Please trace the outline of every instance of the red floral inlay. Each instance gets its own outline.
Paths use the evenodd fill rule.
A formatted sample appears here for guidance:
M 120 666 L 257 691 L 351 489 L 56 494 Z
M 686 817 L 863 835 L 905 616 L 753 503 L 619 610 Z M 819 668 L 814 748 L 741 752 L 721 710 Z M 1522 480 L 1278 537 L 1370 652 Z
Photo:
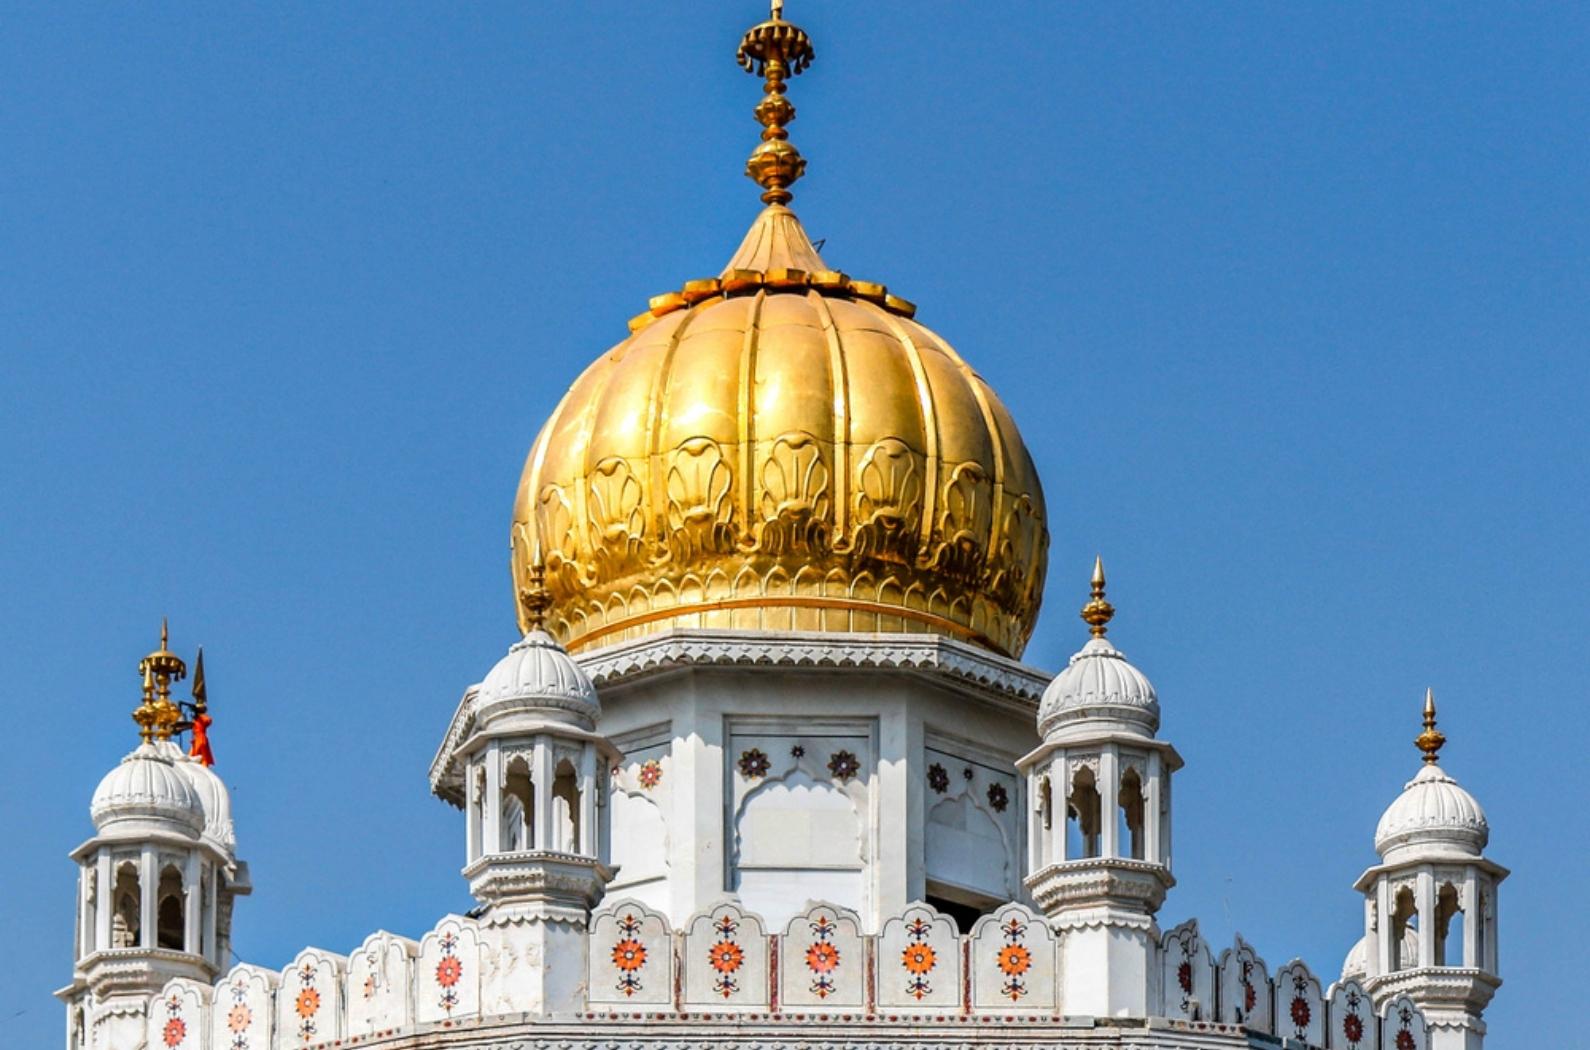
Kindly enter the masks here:
M 637 776 L 642 787 L 648 790 L 656 786 L 662 778 L 662 768 L 660 762 L 654 758 L 642 763 Z
M 170 1048 L 178 1047 L 182 1042 L 186 1034 L 185 1022 L 180 1017 L 173 1017 L 168 1020 L 163 1029 L 163 1040 L 166 1046 Z
M 742 753 L 738 763 L 738 767 L 742 775 L 749 779 L 761 778 L 766 775 L 770 768 L 770 758 L 761 750 L 754 747 Z
M 1007 975 L 1019 975 L 1026 972 L 1031 967 L 1031 953 L 1025 946 L 1018 944 L 1007 944 L 998 952 L 997 961 L 1000 970 Z
M 824 973 L 834 970 L 838 966 L 840 954 L 836 946 L 826 942 L 817 942 L 810 945 L 806 953 L 806 963 L 809 969 L 815 972 Z
M 1184 961 L 1178 966 L 1177 976 L 1179 985 L 1182 991 L 1189 994 L 1193 991 L 1193 975 L 1190 961 Z
M 721 940 L 710 946 L 708 953 L 708 959 L 713 968 L 721 973 L 731 973 L 738 969 L 743 960 L 743 951 L 740 946 L 731 941 Z
M 250 1025 L 252 1018 L 251 1012 L 246 1005 L 237 1004 L 229 1012 L 227 1018 L 228 1027 L 232 1032 L 237 1033 L 245 1031 Z
M 847 750 L 841 750 L 834 753 L 830 758 L 827 767 L 832 776 L 842 781 L 845 781 L 855 777 L 861 767 L 857 756 Z
M 1293 1022 L 1299 1029 L 1307 1028 L 1311 1018 L 1311 1009 L 1307 1000 L 1301 996 L 1295 996 L 1290 1005 L 1290 1015 Z
M 622 971 L 632 971 L 640 969 L 645 963 L 647 951 L 644 945 L 638 940 L 631 938 L 626 938 L 615 943 L 612 953 L 613 963 Z
M 1362 1019 L 1356 1014 L 1347 1014 L 1343 1019 L 1343 1033 L 1349 1043 L 1356 1044 L 1364 1038 L 1364 1025 Z
M 457 957 L 448 955 L 439 960 L 436 969 L 436 980 L 438 985 L 445 988 L 453 986 L 462 978 L 462 963 Z
M 908 945 L 904 950 L 902 961 L 908 972 L 919 975 L 924 974 L 931 970 L 936 964 L 936 954 L 930 945 L 923 943 Z
M 300 1018 L 308 1018 L 316 1013 L 320 1004 L 320 997 L 318 991 L 312 987 L 305 987 L 299 992 L 295 1002 L 295 1009 Z
M 1416 1050 L 1416 1041 L 1411 1032 L 1407 1029 L 1403 1029 L 1398 1032 L 1395 1040 L 1396 1050 Z

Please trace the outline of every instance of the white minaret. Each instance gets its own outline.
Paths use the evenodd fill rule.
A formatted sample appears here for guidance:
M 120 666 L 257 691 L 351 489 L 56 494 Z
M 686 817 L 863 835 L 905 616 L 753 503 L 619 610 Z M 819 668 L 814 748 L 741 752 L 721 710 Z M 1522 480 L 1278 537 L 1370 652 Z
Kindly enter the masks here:
M 1490 832 L 1479 803 L 1439 766 L 1436 755 L 1446 740 L 1437 729 L 1433 693 L 1426 692 L 1423 731 L 1415 742 L 1424 753 L 1424 765 L 1380 819 L 1374 845 L 1383 860 L 1362 875 L 1355 886 L 1366 896 L 1366 935 L 1349 964 L 1361 970 L 1366 989 L 1380 1002 L 1405 992 L 1420 1006 L 1429 1025 L 1429 1050 L 1481 1050 L 1486 1029 L 1481 1014 L 1499 986 L 1497 942 L 1497 887 L 1509 872 L 1482 855 Z
M 1159 934 L 1153 918 L 1173 882 L 1170 869 L 1170 776 L 1183 763 L 1172 746 L 1155 738 L 1160 711 L 1152 685 L 1104 636 L 1114 610 L 1105 599 L 1102 561 L 1095 561 L 1091 598 L 1081 613 L 1093 636 L 1046 689 L 1038 712 L 1042 745 L 1018 763 L 1030 782 L 1029 890 L 1062 938 L 1064 984 L 1062 1006 L 1066 1014 L 1102 1016 L 1144 1016 L 1150 1013 L 1159 969 L 1154 963 Z
M 233 898 L 250 892 L 246 865 L 236 860 L 228 792 L 223 782 L 199 759 L 186 755 L 170 738 L 182 719 L 180 707 L 170 699 L 170 685 L 186 676 L 186 665 L 168 649 L 164 626 L 160 648 L 142 661 L 143 701 L 133 715 L 141 730 L 142 743 L 105 776 L 92 797 L 91 814 L 97 833 L 70 854 L 80 868 L 73 983 L 56 994 L 67 1003 L 67 1049 L 135 1047 L 145 1044 L 148 999 L 175 976 L 209 983 L 226 967 L 230 953 L 230 923 Z M 203 715 L 202 687 L 195 681 L 198 712 Z
M 540 595 L 527 595 L 525 602 L 538 610 L 530 630 L 463 699 L 432 768 L 433 792 L 466 811 L 466 877 L 481 906 L 483 950 L 488 953 L 482 994 L 485 1013 L 567 1014 L 584 1008 L 588 916 L 609 882 L 608 770 L 621 754 L 594 729 L 601 708 L 592 680 L 539 624 Z

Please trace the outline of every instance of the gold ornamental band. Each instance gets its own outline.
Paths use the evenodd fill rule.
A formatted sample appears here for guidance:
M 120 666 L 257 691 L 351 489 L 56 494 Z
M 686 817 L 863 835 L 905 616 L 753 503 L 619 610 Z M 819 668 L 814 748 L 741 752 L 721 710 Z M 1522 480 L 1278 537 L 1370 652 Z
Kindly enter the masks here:
M 801 596 L 770 596 L 721 600 L 654 610 L 591 630 L 564 643 L 569 652 L 583 648 L 604 636 L 656 621 L 689 616 L 704 612 L 750 608 L 789 607 L 845 610 L 891 616 L 917 621 L 989 649 L 1003 656 L 1010 655 L 985 635 L 946 618 L 893 605 L 854 599 Z

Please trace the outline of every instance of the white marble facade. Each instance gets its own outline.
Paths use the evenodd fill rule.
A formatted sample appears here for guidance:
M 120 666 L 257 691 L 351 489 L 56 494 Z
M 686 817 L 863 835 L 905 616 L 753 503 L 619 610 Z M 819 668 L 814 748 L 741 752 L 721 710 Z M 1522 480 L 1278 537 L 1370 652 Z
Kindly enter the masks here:
M 869 932 L 878 930 L 880 918 L 912 900 L 935 898 L 979 910 L 1020 895 L 1025 838 L 1025 784 L 1015 775 L 1014 760 L 1034 746 L 1036 700 L 1047 681 L 1021 665 L 954 641 L 928 636 L 763 636 L 746 638 L 680 631 L 601 650 L 584 663 L 602 691 L 602 729 L 624 752 L 611 791 L 614 879 L 609 892 L 634 896 L 681 923 L 703 906 L 729 893 L 779 927 L 801 912 L 808 900 L 823 900 L 854 911 Z

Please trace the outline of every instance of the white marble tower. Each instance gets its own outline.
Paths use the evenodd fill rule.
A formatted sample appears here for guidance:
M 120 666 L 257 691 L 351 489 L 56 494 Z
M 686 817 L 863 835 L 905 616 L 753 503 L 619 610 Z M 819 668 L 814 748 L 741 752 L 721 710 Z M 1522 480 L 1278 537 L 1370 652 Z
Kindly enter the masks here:
M 1093 636 L 1044 692 L 1037 724 L 1044 743 L 1020 761 L 1019 768 L 1028 775 L 1031 819 L 1028 890 L 1062 936 L 1068 1012 L 1108 1017 L 1144 1014 L 1156 1000 L 1158 930 L 1154 917 L 1173 881 L 1170 868 L 1170 776 L 1183 763 L 1173 747 L 1155 738 L 1160 710 L 1152 685 L 1104 636 L 1114 610 L 1105 599 L 1102 562 L 1095 561 L 1091 598 L 1081 612 Z
M 98 785 L 90 807 L 96 833 L 70 854 L 80 869 L 73 983 L 56 994 L 68 1004 L 68 1048 L 118 1048 L 144 1045 L 150 996 L 176 977 L 208 985 L 225 969 L 230 953 L 232 900 L 250 892 L 247 865 L 237 860 L 227 787 L 209 767 L 185 753 L 170 739 L 183 714 L 170 697 L 171 684 L 186 677 L 186 665 L 168 649 L 164 628 L 160 648 L 142 660 L 143 702 L 132 716 L 140 725 L 142 740 Z
M 1366 934 L 1349 967 L 1360 967 L 1366 988 L 1380 1001 L 1405 993 L 1418 1003 L 1427 1018 L 1430 1050 L 1480 1050 L 1486 1030 L 1482 1012 L 1499 986 L 1497 936 L 1497 891 L 1509 871 L 1482 855 L 1489 838 L 1488 822 L 1478 802 L 1439 766 L 1436 755 L 1446 740 L 1436 728 L 1434 694 L 1427 693 L 1424 710 L 1425 727 L 1415 743 L 1425 754 L 1423 766 L 1379 820 L 1374 843 L 1382 862 L 1366 871 L 1355 885 L 1366 897 Z
M 465 810 L 467 864 L 462 871 L 481 906 L 483 948 L 494 956 L 481 996 L 491 1008 L 551 1015 L 577 1012 L 583 1005 L 588 917 L 613 874 L 608 865 L 610 833 L 607 802 L 609 770 L 620 754 L 595 728 L 602 711 L 593 683 L 560 645 L 537 624 L 465 695 L 434 764 L 431 781 L 437 794 Z

